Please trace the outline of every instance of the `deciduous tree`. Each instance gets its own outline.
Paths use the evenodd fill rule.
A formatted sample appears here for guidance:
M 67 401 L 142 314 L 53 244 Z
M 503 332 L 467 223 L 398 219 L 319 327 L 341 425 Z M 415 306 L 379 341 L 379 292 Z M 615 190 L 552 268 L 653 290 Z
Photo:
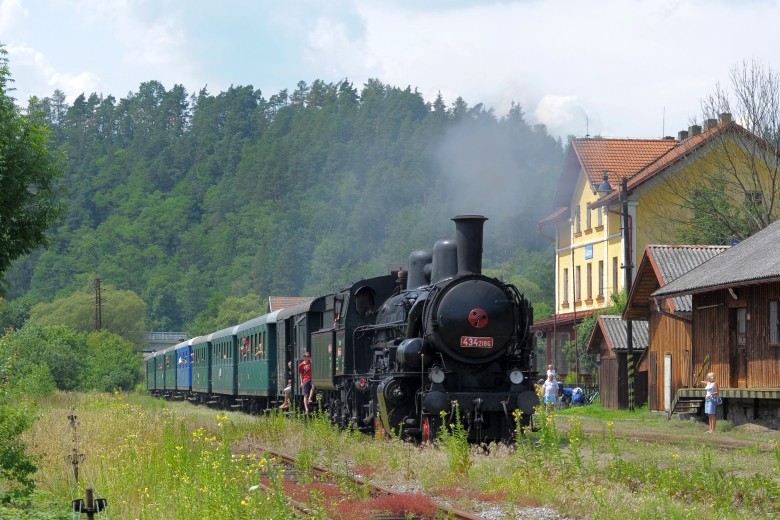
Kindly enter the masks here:
M 2 276 L 13 260 L 30 252 L 39 245 L 46 243 L 46 231 L 51 227 L 61 210 L 61 206 L 55 182 L 61 173 L 58 157 L 49 147 L 49 130 L 37 114 L 22 114 L 10 94 L 12 80 L 5 49 L 0 44 L 0 292 L 3 292 Z
M 690 211 L 694 218 L 679 222 L 678 240 L 683 243 L 723 244 L 743 239 L 766 227 L 780 216 L 780 76 L 769 67 L 751 60 L 731 69 L 729 87 L 716 85 L 714 92 L 702 100 L 702 112 L 705 120 L 717 120 L 725 129 L 713 137 L 710 153 L 701 155 L 702 167 L 698 169 L 695 176 L 671 178 L 666 182 L 666 189 L 681 201 L 681 206 Z

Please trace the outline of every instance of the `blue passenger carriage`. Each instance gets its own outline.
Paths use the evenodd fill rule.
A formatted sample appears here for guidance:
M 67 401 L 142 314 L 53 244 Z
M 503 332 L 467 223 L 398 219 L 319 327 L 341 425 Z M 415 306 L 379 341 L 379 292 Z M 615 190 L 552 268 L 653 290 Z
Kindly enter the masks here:
M 190 397 L 192 389 L 192 348 L 193 338 L 179 343 L 175 346 L 176 358 L 176 397 L 183 399 Z

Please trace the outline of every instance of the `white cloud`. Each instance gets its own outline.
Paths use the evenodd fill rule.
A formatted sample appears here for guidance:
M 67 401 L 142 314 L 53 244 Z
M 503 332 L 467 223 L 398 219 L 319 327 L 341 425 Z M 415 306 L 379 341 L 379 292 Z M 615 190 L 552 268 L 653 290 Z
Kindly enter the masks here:
M 570 95 L 546 95 L 541 98 L 533 111 L 536 120 L 551 129 L 569 128 L 579 125 L 584 127 L 586 123 L 585 118 L 587 117 L 584 108 L 580 103 L 577 97 Z
M 26 69 L 26 73 L 37 78 L 39 82 L 48 86 L 48 92 L 37 95 L 42 96 L 50 95 L 56 89 L 62 90 L 70 101 L 83 92 L 89 93 L 98 92 L 105 86 L 100 80 L 98 76 L 88 71 L 83 71 L 75 74 L 59 71 L 53 67 L 42 53 L 32 48 L 24 46 L 9 46 L 8 50 L 9 54 L 13 58 L 15 71 L 19 68 Z M 29 95 L 26 91 L 22 91 L 22 97 L 18 101 L 23 104 Z
M 10 63 L 18 91 L 49 95 L 51 86 L 70 92 L 95 90 L 121 97 L 144 81 L 159 80 L 168 88 L 179 82 L 192 91 L 208 84 L 213 93 L 232 84 L 252 84 L 265 92 L 293 87 L 298 80 L 320 79 L 329 82 L 347 78 L 358 86 L 373 77 L 393 86 L 417 88 L 431 102 L 440 91 L 449 105 L 459 96 L 472 106 L 481 103 L 503 116 L 515 101 L 522 107 L 530 124 L 542 122 L 556 135 L 615 135 L 631 137 L 659 136 L 685 127 L 699 111 L 699 102 L 718 82 L 727 83 L 730 68 L 745 59 L 755 59 L 780 71 L 780 34 L 774 26 L 780 17 L 780 0 L 745 2 L 698 0 L 658 0 L 653 2 L 542 0 L 399 2 L 395 0 L 304 0 L 292 3 L 228 2 L 217 5 L 207 0 L 0 0 L 0 41 L 19 50 Z
M 0 33 L 6 34 L 22 19 L 29 15 L 29 11 L 23 7 L 20 0 L 2 0 L 0 3 Z

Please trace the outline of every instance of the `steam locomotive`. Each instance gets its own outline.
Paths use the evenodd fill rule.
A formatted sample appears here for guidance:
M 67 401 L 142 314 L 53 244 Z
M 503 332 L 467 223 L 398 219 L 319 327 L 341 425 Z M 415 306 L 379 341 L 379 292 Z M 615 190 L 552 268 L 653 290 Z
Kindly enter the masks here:
M 411 252 L 407 269 L 397 268 L 387 275 L 361 280 L 333 294 L 320 296 L 215 333 L 180 343 L 146 359 L 147 387 L 153 394 L 257 412 L 277 405 L 304 352 L 312 354 L 312 381 L 319 395 L 318 402 L 334 424 L 376 435 L 391 434 L 423 442 L 435 439 L 444 426 L 459 421 L 471 442 L 512 441 L 519 421 L 527 425 L 539 401 L 533 384 L 537 377 L 532 364 L 532 339 L 529 329 L 533 319 L 533 308 L 514 286 L 481 274 L 484 217 L 479 215 L 455 216 L 456 240 L 439 240 L 432 249 Z M 300 400 L 300 385 L 293 381 L 292 388 Z

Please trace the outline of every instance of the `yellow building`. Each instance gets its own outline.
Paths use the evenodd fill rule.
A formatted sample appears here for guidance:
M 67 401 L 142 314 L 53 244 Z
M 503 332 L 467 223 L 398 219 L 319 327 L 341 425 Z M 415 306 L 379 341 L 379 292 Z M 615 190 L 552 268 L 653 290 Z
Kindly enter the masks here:
M 546 338 L 546 358 L 538 364 L 553 364 L 560 374 L 568 374 L 575 367 L 569 367 L 561 352 L 562 347 L 567 341 L 576 340 L 574 326 L 586 316 L 610 304 L 610 295 L 625 290 L 625 267 L 633 271 L 646 244 L 673 243 L 677 225 L 693 218 L 681 206 L 677 188 L 696 180 L 704 172 L 718 167 L 728 136 L 738 134 L 743 138 L 747 131 L 732 121 L 729 114 L 722 114 L 719 120 L 706 120 L 704 127 L 694 126 L 678 134 L 678 138 L 650 139 L 572 138 L 554 201 L 555 211 L 538 223 L 538 231 L 555 242 L 555 270 L 556 276 L 555 313 L 548 318 L 537 320 L 533 327 L 537 336 Z

